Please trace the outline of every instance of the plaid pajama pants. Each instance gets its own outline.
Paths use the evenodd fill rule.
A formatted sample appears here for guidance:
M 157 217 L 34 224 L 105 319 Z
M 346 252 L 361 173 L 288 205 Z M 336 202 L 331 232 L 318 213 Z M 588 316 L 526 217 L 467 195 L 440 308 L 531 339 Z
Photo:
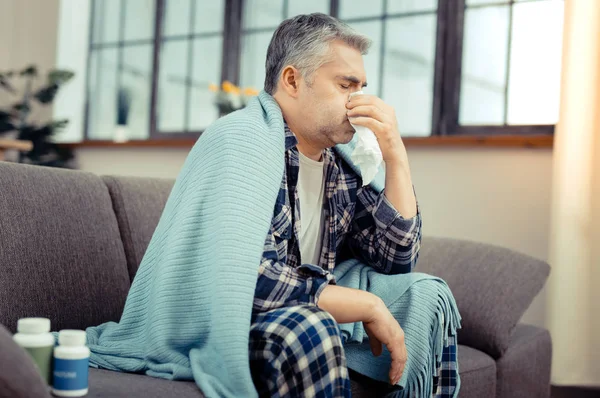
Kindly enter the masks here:
M 298 306 L 281 308 L 262 313 L 254 314 L 250 331 L 249 349 L 252 377 L 260 397 L 351 397 L 350 381 L 339 326 L 330 314 L 314 306 Z M 435 380 L 433 397 L 452 397 L 457 383 L 456 350 L 455 339 L 451 338 L 450 345 L 444 349 L 442 363 L 438 370 Z M 395 392 L 391 391 L 389 396 L 393 396 Z

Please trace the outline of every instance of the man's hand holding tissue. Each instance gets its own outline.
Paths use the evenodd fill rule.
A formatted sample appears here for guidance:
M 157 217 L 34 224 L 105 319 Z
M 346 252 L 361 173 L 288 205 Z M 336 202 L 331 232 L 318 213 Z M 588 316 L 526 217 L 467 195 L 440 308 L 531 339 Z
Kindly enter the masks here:
M 351 97 L 346 105 L 348 117 L 351 123 L 369 128 L 377 138 L 386 167 L 385 196 L 395 209 L 405 218 L 413 218 L 417 213 L 417 207 L 410 172 L 407 153 L 399 131 L 394 108 L 387 104 L 378 97 L 371 95 L 356 95 Z

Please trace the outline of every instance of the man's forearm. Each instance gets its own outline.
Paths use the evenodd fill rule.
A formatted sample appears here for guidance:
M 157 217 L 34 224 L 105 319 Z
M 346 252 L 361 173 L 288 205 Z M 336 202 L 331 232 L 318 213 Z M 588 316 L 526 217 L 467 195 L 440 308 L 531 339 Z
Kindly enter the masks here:
M 320 295 L 317 304 L 318 307 L 330 313 L 338 323 L 348 323 L 362 321 L 369 321 L 373 316 L 375 311 L 382 303 L 381 299 L 371 293 L 355 289 L 332 285 L 327 285 Z
M 417 214 L 417 208 L 410 171 L 408 163 L 408 159 L 405 156 L 402 160 L 392 163 L 386 164 L 385 197 L 393 206 L 405 219 L 409 219 L 413 217 Z

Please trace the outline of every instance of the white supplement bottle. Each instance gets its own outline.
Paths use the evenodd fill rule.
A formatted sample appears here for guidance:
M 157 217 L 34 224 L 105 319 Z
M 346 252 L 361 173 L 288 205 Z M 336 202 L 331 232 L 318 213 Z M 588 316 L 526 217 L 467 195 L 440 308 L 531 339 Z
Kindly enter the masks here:
M 86 344 L 86 333 L 82 330 L 67 330 L 60 330 L 58 339 L 59 345 L 54 350 L 54 355 L 53 384 L 52 393 L 57 396 L 64 397 L 78 397 L 85 396 L 88 392 L 88 371 L 90 351 Z
M 13 337 L 15 342 L 26 350 L 32 358 L 42 377 L 49 386 L 51 384 L 52 376 L 51 368 L 52 366 L 52 355 L 55 343 L 55 338 L 50 332 L 50 320 L 46 318 L 23 318 L 18 320 L 17 329 L 17 333 Z

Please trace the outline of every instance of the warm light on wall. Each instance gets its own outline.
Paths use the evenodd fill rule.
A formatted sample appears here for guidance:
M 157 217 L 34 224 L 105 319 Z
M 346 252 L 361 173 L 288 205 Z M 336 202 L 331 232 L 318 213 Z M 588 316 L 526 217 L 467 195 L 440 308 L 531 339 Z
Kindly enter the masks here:
M 555 142 L 552 217 L 552 231 L 550 239 L 550 262 L 552 269 L 549 285 L 549 327 L 553 340 L 552 382 L 559 385 L 600 386 L 600 323 L 598 319 L 600 298 L 600 189 L 593 184 L 600 182 L 600 0 L 565 0 L 564 45 L 560 120 L 557 126 Z

